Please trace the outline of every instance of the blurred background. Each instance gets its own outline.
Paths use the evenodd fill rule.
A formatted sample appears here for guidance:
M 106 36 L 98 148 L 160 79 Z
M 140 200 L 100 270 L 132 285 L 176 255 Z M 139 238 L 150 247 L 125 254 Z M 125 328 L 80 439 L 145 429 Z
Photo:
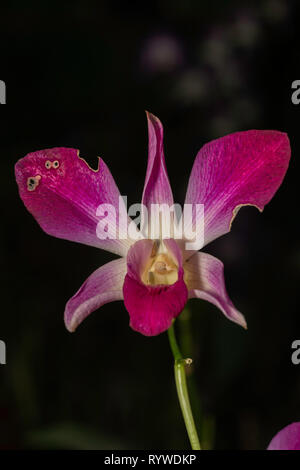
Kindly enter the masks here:
M 177 400 L 173 376 L 173 361 L 166 334 L 149 339 L 131 330 L 124 305 L 120 302 L 107 305 L 93 314 L 72 335 L 66 331 L 63 322 L 64 306 L 88 275 L 114 256 L 96 249 L 51 237 L 42 232 L 19 198 L 13 172 L 14 163 L 29 152 L 55 146 L 77 147 L 92 167 L 99 154 L 109 166 L 122 194 L 127 194 L 129 204 L 141 201 L 147 159 L 147 136 L 145 108 L 160 117 L 164 125 L 166 161 L 176 201 L 182 204 L 190 171 L 197 152 L 205 142 L 231 132 L 255 128 L 283 130 L 290 135 L 293 159 L 282 187 L 261 215 L 255 208 L 242 208 L 231 232 L 204 249 L 224 261 L 227 288 L 231 298 L 248 319 L 248 332 L 228 321 L 214 306 L 199 300 L 189 301 L 187 310 L 176 325 L 183 352 L 194 359 L 189 379 L 196 422 L 205 447 L 219 449 L 265 449 L 276 431 L 291 422 L 300 420 L 300 367 L 291 363 L 291 343 L 300 337 L 299 293 L 300 255 L 298 211 L 299 169 L 297 153 L 300 149 L 299 125 L 300 107 L 291 103 L 292 81 L 300 79 L 299 14 L 296 0 L 229 1 L 165 0 L 145 2 L 102 1 L 40 2 L 29 0 L 1 5 L 0 77 L 7 85 L 7 105 L 0 106 L 1 216 L 1 292 L 0 337 L 7 345 L 7 365 L 0 365 L 0 449 L 188 449 L 189 445 Z

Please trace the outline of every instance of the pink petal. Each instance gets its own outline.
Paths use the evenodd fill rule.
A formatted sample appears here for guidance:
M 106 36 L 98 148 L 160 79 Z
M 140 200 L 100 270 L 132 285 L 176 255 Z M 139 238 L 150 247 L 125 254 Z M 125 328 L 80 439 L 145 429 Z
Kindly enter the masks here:
M 103 305 L 110 302 L 123 299 L 123 291 L 122 289 L 127 268 L 125 259 L 121 258 L 110 262 L 101 267 L 91 274 L 73 297 L 67 302 L 64 315 L 66 328 L 71 332 L 74 332 L 78 325 L 91 313 Z
M 201 252 L 194 254 L 184 265 L 185 276 L 184 278 L 189 291 L 189 298 L 198 298 L 206 300 L 220 309 L 228 319 L 240 325 L 245 328 L 247 328 L 246 322 L 243 315 L 236 309 L 227 294 L 224 279 L 224 267 L 222 262 L 218 259 L 208 254 Z
M 125 306 L 130 316 L 130 326 L 135 330 L 147 336 L 152 336 L 157 335 L 167 330 L 170 326 L 173 319 L 181 313 L 187 301 L 188 295 L 187 288 L 183 280 L 183 272 L 181 254 L 174 240 L 165 240 L 167 248 L 171 252 L 179 267 L 178 274 L 178 279 L 173 285 L 162 285 L 156 286 L 146 285 L 142 282 L 141 277 L 142 272 L 150 258 L 153 247 L 153 241 L 149 240 L 140 240 L 134 244 L 128 252 L 127 259 L 128 272 L 125 278 L 123 289 Z
M 275 435 L 268 446 L 267 450 L 300 450 L 300 422 L 294 422 L 284 428 Z
M 199 152 L 195 160 L 190 178 L 185 202 L 190 204 L 195 203 L 204 204 L 205 245 L 206 244 L 231 230 L 231 224 L 239 208 L 244 205 L 255 205 L 261 212 L 265 205 L 270 201 L 281 184 L 287 170 L 290 157 L 290 146 L 287 134 L 276 131 L 268 131 L 252 130 L 244 132 L 238 132 L 213 141 L 205 145 Z
M 147 112 L 148 128 L 149 141 L 148 146 L 148 160 L 147 169 L 143 193 L 142 202 L 145 205 L 149 212 L 149 218 L 150 216 L 151 204 L 166 204 L 171 207 L 173 203 L 173 196 L 168 177 L 165 161 L 163 146 L 163 127 L 159 119 L 152 114 Z M 155 239 L 155 236 L 150 237 Z
M 20 195 L 27 209 L 36 219 L 45 232 L 56 237 L 102 248 L 120 255 L 126 255 L 130 243 L 125 239 L 100 239 L 95 232 L 100 218 L 96 214 L 98 206 L 105 203 L 113 205 L 116 209 L 117 220 L 113 217 L 108 219 L 108 234 L 114 237 L 114 230 L 118 229 L 118 217 L 119 191 L 109 170 L 103 160 L 99 158 L 99 166 L 97 170 L 92 170 L 83 159 L 79 158 L 79 151 L 71 148 L 52 148 L 31 153 L 17 162 L 15 170 Z M 125 231 L 128 223 L 127 216 L 120 226 L 120 231 Z

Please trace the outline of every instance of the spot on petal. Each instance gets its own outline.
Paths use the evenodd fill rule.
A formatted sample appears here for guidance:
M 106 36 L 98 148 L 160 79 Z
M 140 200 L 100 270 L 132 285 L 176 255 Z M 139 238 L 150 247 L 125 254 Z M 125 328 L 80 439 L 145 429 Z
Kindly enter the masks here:
M 39 184 L 41 177 L 40 175 L 35 175 L 37 176 L 32 176 L 27 179 L 27 190 L 30 191 L 34 191 Z

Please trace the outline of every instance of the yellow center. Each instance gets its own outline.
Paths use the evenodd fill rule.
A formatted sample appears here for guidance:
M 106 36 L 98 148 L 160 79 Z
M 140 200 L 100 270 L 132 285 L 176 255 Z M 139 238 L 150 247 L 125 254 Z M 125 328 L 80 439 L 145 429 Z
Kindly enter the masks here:
M 158 252 L 162 250 L 160 246 L 158 247 L 154 245 L 154 248 L 151 256 L 142 275 L 142 281 L 147 285 L 171 285 L 175 283 L 178 279 L 178 267 L 174 261 L 172 256 L 168 253 Z

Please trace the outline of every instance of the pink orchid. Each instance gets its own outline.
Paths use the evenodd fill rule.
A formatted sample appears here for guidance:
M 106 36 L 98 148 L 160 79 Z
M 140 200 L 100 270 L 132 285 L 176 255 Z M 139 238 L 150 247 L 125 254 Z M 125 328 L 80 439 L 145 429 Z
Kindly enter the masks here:
M 295 422 L 280 430 L 273 438 L 268 446 L 267 450 L 300 450 L 300 422 Z
M 246 328 L 244 316 L 235 308 L 226 291 L 222 261 L 204 252 L 184 249 L 184 241 L 161 236 L 154 240 L 143 236 L 137 241 L 127 237 L 101 239 L 97 235 L 98 214 L 96 209 L 102 204 L 112 204 L 119 216 L 119 191 L 106 164 L 100 158 L 97 171 L 92 170 L 80 156 L 77 150 L 69 148 L 53 148 L 31 153 L 17 162 L 15 169 L 20 195 L 26 207 L 35 218 L 45 232 L 53 236 L 94 246 L 121 255 L 119 259 L 112 261 L 96 270 L 67 303 L 64 316 L 67 329 L 72 332 L 89 314 L 108 302 L 123 300 L 130 317 L 130 327 L 147 336 L 160 334 L 169 328 L 173 319 L 180 314 L 189 298 L 199 298 L 207 300 L 219 308 L 227 318 Z M 189 180 L 185 204 L 204 204 L 204 245 L 230 231 L 232 223 L 240 207 L 253 204 L 261 211 L 272 198 L 282 182 L 288 167 L 290 152 L 289 140 L 285 133 L 268 130 L 252 130 L 231 134 L 206 144 L 197 154 Z M 148 164 L 142 202 L 148 209 L 153 204 L 173 205 L 173 197 L 166 169 L 163 147 L 163 128 L 161 122 L 153 115 L 147 112 L 149 139 Z M 118 228 L 119 233 L 126 229 L 131 220 L 126 217 Z M 107 227 L 108 232 L 113 228 L 113 221 Z

